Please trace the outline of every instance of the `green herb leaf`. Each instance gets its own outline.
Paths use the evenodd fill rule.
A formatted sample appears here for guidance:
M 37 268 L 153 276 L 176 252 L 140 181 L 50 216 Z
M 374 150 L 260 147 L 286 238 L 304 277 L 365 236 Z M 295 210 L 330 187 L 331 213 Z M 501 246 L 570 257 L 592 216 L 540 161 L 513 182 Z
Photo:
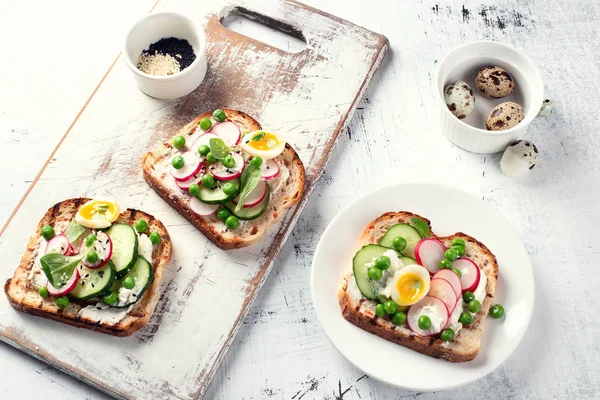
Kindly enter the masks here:
M 259 141 L 264 138 L 266 132 L 262 131 L 252 137 L 251 140 L 254 141 Z
M 65 234 L 67 238 L 70 243 L 74 243 L 76 241 L 85 233 L 86 229 L 86 228 L 78 223 L 77 223 L 75 219 L 72 219 L 68 225 L 65 231 Z
M 411 218 L 411 221 L 414 227 L 423 238 L 429 238 L 430 236 L 430 229 L 428 223 L 423 220 L 419 218 Z
M 76 267 L 87 253 L 86 251 L 85 253 L 75 256 L 66 256 L 56 253 L 49 253 L 40 258 L 40 262 L 43 270 L 48 280 L 54 287 L 58 289 L 64 286 L 71 277 Z
M 261 169 L 253 164 L 249 164 L 244 170 L 241 177 L 241 186 L 240 193 L 237 205 L 236 204 L 235 212 L 239 212 L 241 210 L 246 199 L 250 194 L 256 187 L 260 181 L 261 173 Z
M 227 156 L 232 149 L 226 145 L 222 139 L 218 138 L 211 138 L 209 142 L 210 147 L 210 151 L 217 160 L 221 160 Z

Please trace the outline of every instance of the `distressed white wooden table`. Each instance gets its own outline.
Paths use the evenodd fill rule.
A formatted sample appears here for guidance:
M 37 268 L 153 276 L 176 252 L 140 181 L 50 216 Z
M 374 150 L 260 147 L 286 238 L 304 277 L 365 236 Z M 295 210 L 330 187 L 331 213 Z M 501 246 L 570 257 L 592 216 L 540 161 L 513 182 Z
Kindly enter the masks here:
M 223 399 L 327 399 L 556 398 L 591 399 L 600 397 L 599 341 L 600 235 L 600 142 L 597 113 L 600 96 L 600 44 L 597 31 L 600 3 L 583 0 L 508 2 L 477 1 L 420 2 L 312 0 L 307 3 L 388 36 L 391 50 L 300 220 L 205 397 Z M 451 392 L 418 394 L 387 387 L 365 376 L 342 358 L 323 334 L 312 310 L 309 283 L 311 257 L 319 237 L 333 216 L 359 193 L 402 180 L 424 180 L 455 185 L 482 197 L 500 210 L 514 225 L 530 252 L 537 284 L 536 307 L 530 330 L 514 355 L 500 368 L 481 381 Z M 150 10 L 155 0 L 120 1 L 108 0 L 95 7 L 71 0 L 49 2 L 33 0 L 1 3 L 0 32 L 4 38 L 0 77 L 0 220 L 3 224 L 118 52 L 125 29 L 133 19 Z M 528 135 L 540 148 L 541 160 L 528 179 L 516 182 L 502 175 L 498 167 L 499 155 L 484 156 L 467 153 L 453 146 L 440 135 L 435 119 L 432 79 L 438 61 L 451 48 L 465 41 L 483 38 L 509 42 L 529 54 L 540 69 L 555 105 L 553 115 L 533 121 Z M 99 399 L 106 396 L 5 345 L 0 343 L 0 398 Z

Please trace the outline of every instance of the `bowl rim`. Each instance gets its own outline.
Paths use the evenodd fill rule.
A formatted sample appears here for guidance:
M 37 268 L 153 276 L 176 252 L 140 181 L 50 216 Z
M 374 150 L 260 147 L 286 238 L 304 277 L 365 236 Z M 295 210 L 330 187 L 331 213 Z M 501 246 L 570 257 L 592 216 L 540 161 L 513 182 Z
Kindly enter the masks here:
M 204 31 L 191 19 L 185 15 L 177 12 L 169 11 L 162 11 L 149 14 L 137 20 L 127 32 L 123 46 L 122 52 L 124 56 L 125 62 L 129 69 L 135 74 L 143 78 L 159 81 L 172 81 L 180 79 L 192 73 L 192 72 L 200 63 L 201 57 L 202 59 L 206 52 L 206 39 Z M 195 60 L 186 68 L 172 75 L 164 76 L 148 74 L 138 69 L 136 65 L 134 65 L 127 50 L 127 46 L 129 42 L 131 34 L 139 25 L 148 20 L 165 16 L 169 16 L 184 19 L 191 25 L 198 38 L 199 46 Z
M 488 131 L 490 130 L 475 127 L 459 119 L 453 114 L 449 110 L 439 90 L 441 79 L 441 68 L 445 61 L 454 53 L 465 48 L 482 44 L 498 46 L 514 52 L 521 56 L 525 61 L 529 65 L 541 84 L 541 91 L 540 108 L 544 100 L 544 91 L 543 80 L 538 68 L 528 56 L 513 46 L 493 40 L 478 40 L 464 43 L 454 48 L 443 57 L 438 64 L 435 79 L 435 90 L 436 96 L 446 115 L 451 117 L 459 123 L 461 127 L 476 133 L 495 137 L 511 135 L 526 126 L 538 115 L 539 111 L 533 105 L 520 123 L 509 129 L 501 131 Z M 533 100 L 536 100 L 535 97 L 540 97 L 540 92 L 533 94 Z

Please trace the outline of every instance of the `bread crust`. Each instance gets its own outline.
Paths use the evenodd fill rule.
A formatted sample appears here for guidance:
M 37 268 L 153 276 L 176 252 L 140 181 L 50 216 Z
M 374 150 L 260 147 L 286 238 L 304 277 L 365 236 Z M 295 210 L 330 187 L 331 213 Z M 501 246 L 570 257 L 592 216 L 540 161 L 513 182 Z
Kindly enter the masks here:
M 35 234 L 31 236 L 25 252 L 18 267 L 13 276 L 5 282 L 4 291 L 12 307 L 18 310 L 37 316 L 62 322 L 80 328 L 84 328 L 116 336 L 129 336 L 147 324 L 153 313 L 159 298 L 159 292 L 164 273 L 164 269 L 170 260 L 172 251 L 171 240 L 167 230 L 161 222 L 151 215 L 135 209 L 125 209 L 115 222 L 132 225 L 137 219 L 144 219 L 148 222 L 149 230 L 157 232 L 161 237 L 161 244 L 153 246 L 153 259 L 152 265 L 154 278 L 142 297 L 122 320 L 115 324 L 105 322 L 101 323 L 79 318 L 77 315 L 80 309 L 97 302 L 71 299 L 69 307 L 62 309 L 58 308 L 52 298 L 43 299 L 29 280 L 29 275 L 33 266 L 36 252 L 39 246 L 41 228 L 46 225 L 53 226 L 57 223 L 68 223 L 75 215 L 81 205 L 90 200 L 86 198 L 73 198 L 56 204 L 50 208 L 39 222 Z

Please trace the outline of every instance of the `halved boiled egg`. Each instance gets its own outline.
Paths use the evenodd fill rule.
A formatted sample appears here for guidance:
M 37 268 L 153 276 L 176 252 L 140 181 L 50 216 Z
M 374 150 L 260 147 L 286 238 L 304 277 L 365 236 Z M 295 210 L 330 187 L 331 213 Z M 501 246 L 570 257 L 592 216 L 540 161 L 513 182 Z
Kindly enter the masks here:
M 417 265 L 408 265 L 396 272 L 388 284 L 392 286 L 390 291 L 392 299 L 400 306 L 409 306 L 418 302 L 428 294 L 430 287 L 430 274 L 423 266 Z
M 93 229 L 102 229 L 110 227 L 112 223 L 117 219 L 120 213 L 120 208 L 118 204 L 115 200 L 108 198 L 103 198 L 101 199 L 93 199 L 84 204 L 77 213 L 75 217 L 76 222 L 85 227 Z
M 241 147 L 243 151 L 254 157 L 258 156 L 266 160 L 274 158 L 281 154 L 285 148 L 286 142 L 280 137 L 277 134 L 260 130 L 248 133 L 242 138 L 242 143 Z

